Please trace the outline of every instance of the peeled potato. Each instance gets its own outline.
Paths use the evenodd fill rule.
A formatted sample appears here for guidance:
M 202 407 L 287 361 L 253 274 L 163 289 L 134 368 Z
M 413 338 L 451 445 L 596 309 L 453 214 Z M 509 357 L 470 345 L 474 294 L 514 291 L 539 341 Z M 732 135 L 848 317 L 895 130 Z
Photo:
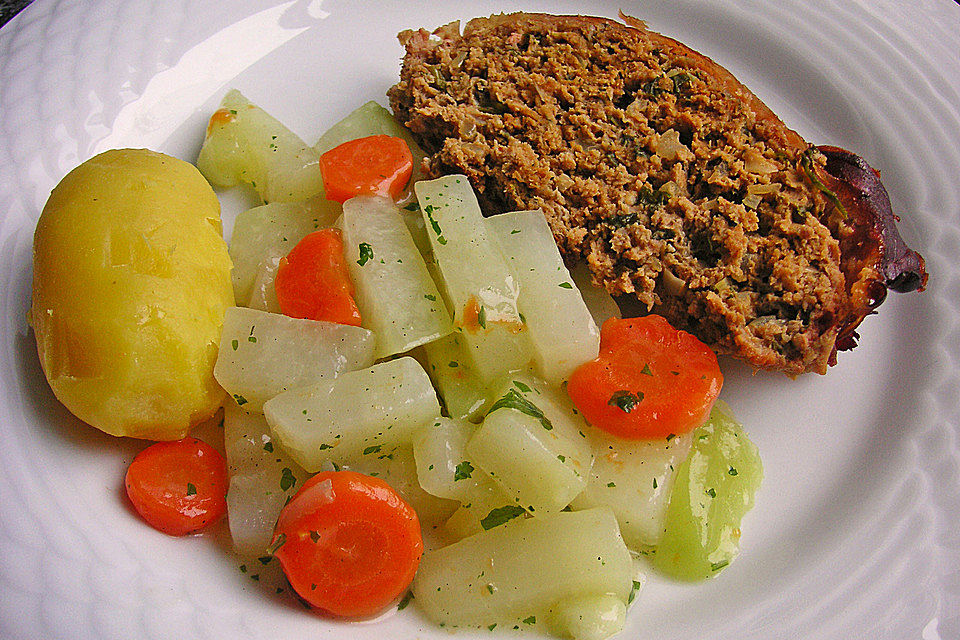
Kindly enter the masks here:
M 36 337 L 42 368 L 57 398 L 80 419 L 108 433 L 159 440 L 182 439 L 192 425 L 210 417 L 221 404 L 224 393 L 213 376 L 225 308 L 234 304 L 230 273 L 231 262 L 222 235 L 219 203 L 209 184 L 191 164 L 149 150 L 113 150 L 94 157 L 70 172 L 54 189 L 40 217 L 34 239 L 33 297 L 30 318 Z

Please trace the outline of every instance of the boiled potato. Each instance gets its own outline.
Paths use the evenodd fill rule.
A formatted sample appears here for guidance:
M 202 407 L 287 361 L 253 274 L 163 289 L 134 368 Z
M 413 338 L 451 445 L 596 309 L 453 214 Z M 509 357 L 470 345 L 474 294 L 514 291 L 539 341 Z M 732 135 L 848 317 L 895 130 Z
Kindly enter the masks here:
M 54 189 L 40 217 L 35 235 L 32 307 L 29 315 L 36 337 L 42 368 L 57 398 L 80 419 L 108 433 L 160 440 L 181 439 L 192 425 L 208 418 L 220 407 L 224 393 L 212 376 L 225 309 L 233 304 L 229 256 L 222 236 L 219 203 L 210 186 L 191 164 L 150 150 L 109 150 L 74 169 Z

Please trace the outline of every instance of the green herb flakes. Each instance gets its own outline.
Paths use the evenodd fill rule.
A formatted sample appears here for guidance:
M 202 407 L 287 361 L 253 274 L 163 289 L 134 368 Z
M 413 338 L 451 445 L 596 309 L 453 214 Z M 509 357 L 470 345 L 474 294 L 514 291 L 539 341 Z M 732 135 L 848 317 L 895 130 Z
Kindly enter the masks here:
M 197 494 L 197 490 L 195 485 L 192 483 L 187 483 L 186 495 L 188 496 L 192 496 Z
M 514 505 L 507 505 L 507 506 L 496 508 L 490 511 L 488 515 L 481 519 L 480 523 L 483 529 L 487 530 L 503 524 L 525 513 L 525 508 Z
M 357 261 L 357 265 L 363 266 L 370 260 L 374 257 L 373 251 L 371 245 L 367 243 L 359 243 L 359 258 Z
M 454 479 L 456 481 L 470 478 L 474 469 L 471 463 L 467 461 L 463 461 L 457 465 L 455 470 Z
M 539 408 L 528 400 L 517 391 L 511 388 L 507 393 L 494 403 L 488 412 L 488 415 L 499 408 L 511 408 L 525 414 L 538 419 L 543 427 L 547 430 L 552 430 L 553 426 L 550 421 Z
M 643 399 L 644 394 L 641 392 L 631 393 L 626 390 L 619 390 L 612 395 L 607 404 L 618 408 L 626 413 L 630 413 Z
M 289 467 L 283 467 L 281 472 L 280 485 L 281 490 L 285 492 L 293 488 L 296 484 L 297 480 L 292 471 Z

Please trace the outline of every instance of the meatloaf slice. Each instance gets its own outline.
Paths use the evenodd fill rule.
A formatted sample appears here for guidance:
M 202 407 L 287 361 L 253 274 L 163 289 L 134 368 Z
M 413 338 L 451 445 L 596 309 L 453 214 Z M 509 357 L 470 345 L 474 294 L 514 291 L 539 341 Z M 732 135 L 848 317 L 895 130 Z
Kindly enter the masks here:
M 486 213 L 542 208 L 568 261 L 586 260 L 596 282 L 612 294 L 628 297 L 641 312 L 661 313 L 675 326 L 688 330 L 720 352 L 732 354 L 759 368 L 781 370 L 793 375 L 809 371 L 824 373 L 839 349 L 855 345 L 855 327 L 883 299 L 890 276 L 884 272 L 884 245 L 894 218 L 866 210 L 879 194 L 859 192 L 827 169 L 833 151 L 821 152 L 784 125 L 758 98 L 715 62 L 623 15 L 626 24 L 602 18 L 517 13 L 470 20 L 461 34 L 457 22 L 432 31 L 404 31 L 399 37 L 406 50 L 400 80 L 388 93 L 394 112 L 427 150 L 426 174 L 464 173 L 470 178 Z M 896 275 L 901 288 L 922 287 L 927 277 L 920 256 L 904 247 L 914 272 Z

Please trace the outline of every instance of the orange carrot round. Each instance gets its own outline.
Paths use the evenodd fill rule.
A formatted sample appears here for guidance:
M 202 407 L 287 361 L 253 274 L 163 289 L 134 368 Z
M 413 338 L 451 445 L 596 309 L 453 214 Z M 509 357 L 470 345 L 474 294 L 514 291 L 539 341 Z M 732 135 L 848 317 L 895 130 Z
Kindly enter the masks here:
M 195 532 L 220 519 L 226 511 L 226 495 L 228 484 L 227 468 L 223 457 L 210 445 L 194 438 L 188 437 L 181 440 L 153 444 L 139 453 L 128 468 L 125 478 L 126 493 L 137 512 L 153 527 L 165 533 L 176 536 Z
M 662 316 L 650 315 L 640 318 L 607 320 L 602 326 L 599 358 L 580 366 L 569 379 L 568 394 L 587 421 L 606 432 L 628 439 L 649 439 L 681 434 L 696 428 L 706 420 L 721 390 L 723 378 L 715 354 L 692 334 L 673 328 Z
M 375 135 L 345 142 L 321 155 L 320 168 L 327 199 L 342 202 L 360 194 L 378 194 L 396 199 L 412 175 L 412 155 L 406 142 L 400 138 L 383 135 Z
M 320 472 L 308 480 L 280 513 L 273 538 L 274 555 L 278 558 L 289 581 L 299 595 L 311 605 L 331 614 L 343 617 L 366 617 L 379 613 L 408 588 L 418 567 L 423 548 L 419 521 L 414 510 L 383 480 L 350 471 Z
M 361 317 L 353 296 L 354 290 L 345 260 L 343 243 L 340 232 L 335 229 L 322 229 L 305 236 L 286 257 L 281 258 L 274 285 L 278 301 L 282 314 L 292 317 L 326 321 L 357 326 L 361 325 Z

